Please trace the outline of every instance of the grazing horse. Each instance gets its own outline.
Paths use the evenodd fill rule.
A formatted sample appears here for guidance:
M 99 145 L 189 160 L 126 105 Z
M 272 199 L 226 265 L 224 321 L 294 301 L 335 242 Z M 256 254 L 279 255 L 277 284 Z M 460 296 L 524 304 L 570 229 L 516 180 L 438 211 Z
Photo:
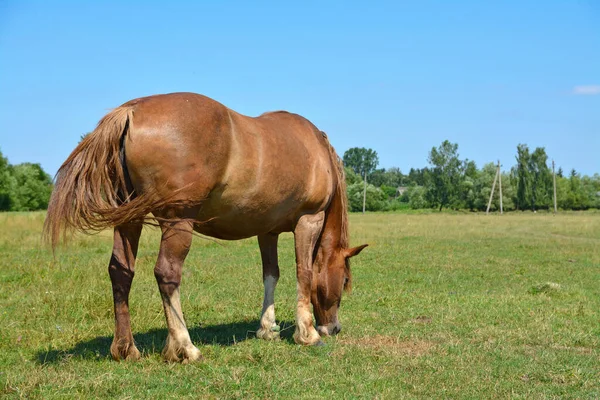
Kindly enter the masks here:
M 264 301 L 257 337 L 265 339 L 277 338 L 274 305 L 274 292 L 279 276 L 277 253 L 278 235 L 283 232 L 294 232 L 297 278 L 297 297 L 295 341 L 302 345 L 322 344 L 320 336 L 335 334 L 341 329 L 337 315 L 343 289 L 349 289 L 351 278 L 348 259 L 361 251 L 366 245 L 349 249 L 346 193 L 342 164 L 324 133 L 302 116 L 286 112 L 270 112 L 255 118 L 244 116 L 205 96 L 189 93 L 174 93 L 134 99 L 108 113 L 93 132 L 85 137 L 58 170 L 44 228 L 45 235 L 54 248 L 69 229 L 90 233 L 114 226 L 114 243 L 109 269 L 113 292 L 115 320 L 115 335 L 110 349 L 113 359 L 137 359 L 141 356 L 132 337 L 128 301 L 140 235 L 148 214 L 152 214 L 162 232 L 159 254 L 154 271 L 162 299 L 168 330 L 163 356 L 168 361 L 193 361 L 201 358 L 200 351 L 192 344 L 182 313 L 179 290 L 184 260 L 190 248 L 194 232 L 220 239 L 234 240 L 257 236 L 263 265 Z M 317 324 L 315 329 L 310 308 L 311 302 Z

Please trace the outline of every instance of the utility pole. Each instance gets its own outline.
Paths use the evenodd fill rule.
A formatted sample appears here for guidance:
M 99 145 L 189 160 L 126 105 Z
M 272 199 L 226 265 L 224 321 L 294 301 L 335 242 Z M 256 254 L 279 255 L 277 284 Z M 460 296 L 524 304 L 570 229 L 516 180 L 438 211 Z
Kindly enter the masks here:
M 486 215 L 489 214 L 489 211 L 491 204 L 495 188 L 497 178 L 498 178 L 499 167 L 498 167 L 495 175 L 491 192 L 488 204 L 486 211 Z
M 365 214 L 366 198 L 367 180 L 367 172 L 365 167 L 364 176 L 364 182 L 363 201 L 363 211 L 362 209 L 363 214 Z
M 502 191 L 501 172 L 501 167 L 500 162 L 498 159 L 497 175 L 498 173 L 499 186 L 500 206 L 500 213 L 502 216 L 503 212 L 503 200 Z
M 553 192 L 554 210 L 554 214 L 558 213 L 557 212 L 557 203 L 556 184 L 555 164 L 554 160 L 552 160 L 553 181 Z

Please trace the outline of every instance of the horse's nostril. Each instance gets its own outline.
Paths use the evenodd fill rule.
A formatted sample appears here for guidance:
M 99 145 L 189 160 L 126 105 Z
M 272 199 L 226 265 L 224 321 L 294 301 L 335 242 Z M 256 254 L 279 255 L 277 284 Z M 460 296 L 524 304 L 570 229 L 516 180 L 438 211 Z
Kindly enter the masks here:
M 338 334 L 341 330 L 341 326 L 340 324 L 336 324 L 336 326 L 335 324 L 332 330 L 332 335 L 334 335 Z

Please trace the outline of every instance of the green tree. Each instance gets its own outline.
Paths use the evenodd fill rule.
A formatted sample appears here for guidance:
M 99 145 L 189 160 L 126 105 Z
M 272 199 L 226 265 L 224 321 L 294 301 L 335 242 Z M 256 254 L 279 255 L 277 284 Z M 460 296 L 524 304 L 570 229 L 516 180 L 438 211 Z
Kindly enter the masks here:
M 531 197 L 531 179 L 529 166 L 531 157 L 528 146 L 524 144 L 519 144 L 517 147 L 517 157 L 516 155 L 517 164 L 513 171 L 513 181 L 517 187 L 515 201 L 515 205 L 517 209 L 522 210 L 529 208 L 531 205 L 530 201 Z
M 380 189 L 368 183 L 366 191 L 366 202 L 364 206 L 367 211 L 381 211 L 386 209 L 387 203 L 387 195 Z M 363 207 L 363 202 L 364 196 L 363 194 L 364 186 L 362 182 L 353 184 L 347 187 L 348 196 L 348 200 L 350 211 L 361 211 Z
M 39 164 L 27 163 L 23 163 L 12 167 L 13 176 L 16 182 L 16 186 L 14 190 L 15 201 L 11 209 L 15 211 L 33 211 L 47 208 L 52 189 L 52 178 L 43 170 Z
M 591 178 L 585 176 L 583 177 L 572 168 L 569 179 L 569 191 L 566 203 L 568 208 L 576 210 L 584 210 L 592 207 L 596 207 L 598 203 L 597 196 L 598 198 L 598 192 L 597 188 L 600 188 L 600 182 L 597 187 Z
M 375 150 L 363 148 L 351 148 L 345 152 L 343 157 L 344 165 L 349 167 L 355 171 L 358 174 L 363 177 L 364 182 L 363 189 L 363 214 L 366 209 L 367 185 L 367 176 L 376 169 L 379 161 Z
M 529 172 L 531 179 L 531 201 L 530 201 L 532 209 L 548 209 L 552 203 L 552 192 L 553 188 L 552 175 L 551 171 L 547 164 L 547 156 L 544 147 L 537 147 L 531 155 L 529 161 Z
M 490 195 L 493 183 L 495 177 L 497 172 L 497 168 L 496 164 L 492 163 L 486 163 L 482 168 L 476 181 L 474 190 L 475 194 L 474 207 L 475 208 L 480 211 L 486 210 Z M 493 198 L 496 199 L 497 195 Z M 498 191 L 497 187 L 495 190 Z M 495 207 L 495 201 L 494 204 Z
M 7 160 L 0 151 L 0 211 L 6 211 L 10 210 L 14 202 L 14 193 L 13 195 L 15 184 L 14 179 L 11 172 L 11 168 Z
M 570 182 L 568 178 L 563 176 L 556 176 L 557 196 L 557 204 L 558 208 L 564 210 L 573 208 L 570 203 Z
M 397 187 L 392 186 L 388 186 L 384 184 L 385 185 L 381 185 L 380 188 L 385 195 L 389 198 L 395 198 L 397 194 Z
M 432 167 L 426 175 L 427 200 L 433 206 L 439 206 L 440 212 L 443 207 L 452 206 L 456 208 L 460 199 L 458 195 L 463 173 L 463 164 L 458 157 L 458 145 L 445 140 L 437 149 L 433 147 L 429 155 L 428 160 Z
M 383 169 L 377 169 L 372 172 L 369 176 L 369 183 L 373 184 L 374 186 L 379 187 L 386 184 L 386 170 L 382 168 Z
M 411 168 L 408 175 L 407 180 L 409 185 L 425 186 L 425 174 L 427 173 L 428 169 L 429 168 L 419 169 Z
M 355 173 L 351 168 L 345 166 L 344 169 L 345 175 L 346 185 L 349 186 L 356 183 L 362 182 L 362 178 Z
M 388 169 L 377 169 L 369 175 L 369 182 L 378 187 L 384 186 L 397 187 L 402 186 L 405 178 L 401 172 L 398 167 L 393 167 Z
M 465 160 L 463 164 L 463 178 L 461 181 L 459 190 L 460 206 L 462 208 L 467 208 L 472 211 L 475 209 L 476 197 L 476 183 L 479 176 L 479 172 L 474 161 Z
M 0 211 L 29 211 L 43 209 L 47 208 L 48 203 L 52 188 L 52 181 L 50 176 L 44 172 L 39 164 L 24 163 L 14 166 L 9 164 L 7 159 L 0 153 Z
M 515 208 L 514 200 L 515 194 L 515 187 L 511 184 L 510 174 L 505 172 L 501 172 L 502 176 L 502 186 L 503 202 L 503 206 L 504 210 L 514 210 Z
M 397 187 L 402 186 L 405 184 L 406 176 L 402 173 L 400 169 L 396 167 L 392 167 L 386 170 L 386 180 L 385 184 L 389 186 Z
M 377 152 L 371 149 L 361 148 L 354 147 L 348 150 L 344 153 L 343 159 L 344 165 L 352 169 L 357 174 L 364 178 L 365 174 L 368 176 L 377 168 L 379 162 Z
M 476 181 L 474 190 L 475 192 L 475 201 L 474 208 L 480 211 L 486 210 L 489 200 L 493 183 L 497 173 L 497 164 L 493 163 L 486 163 L 480 171 Z M 506 210 L 514 209 L 513 196 L 514 198 L 514 187 L 512 183 L 510 174 L 504 173 L 501 172 L 503 209 Z M 500 210 L 499 187 L 499 183 L 497 179 L 490 209 L 493 210 Z
M 408 188 L 405 194 L 408 199 L 409 206 L 413 209 L 420 209 L 428 207 L 428 204 L 426 198 L 426 189 L 422 186 L 413 185 Z
M 588 197 L 588 202 L 589 206 L 593 208 L 600 209 L 600 174 L 596 173 L 591 177 L 585 176 L 582 180 L 583 185 Z

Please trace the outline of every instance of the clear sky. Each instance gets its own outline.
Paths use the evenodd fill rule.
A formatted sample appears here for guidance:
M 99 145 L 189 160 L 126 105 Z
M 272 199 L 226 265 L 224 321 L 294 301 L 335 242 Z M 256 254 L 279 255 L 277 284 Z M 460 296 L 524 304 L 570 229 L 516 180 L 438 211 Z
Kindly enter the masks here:
M 133 98 L 165 92 L 190 91 L 204 94 L 241 113 L 254 116 L 269 110 L 286 110 L 302 114 L 327 133 L 339 154 L 352 147 L 370 147 L 378 152 L 381 167 L 399 166 L 403 172 L 427 165 L 428 151 L 446 139 L 458 143 L 460 157 L 474 160 L 478 166 L 500 159 L 506 171 L 515 164 L 516 145 L 542 146 L 566 172 L 572 168 L 589 175 L 600 171 L 600 0 L 392 1 L 333 2 L 165 1 L 4 1 L 0 1 L 0 150 L 11 163 L 39 162 L 52 176 L 77 143 L 81 135 L 92 130 L 105 112 Z

